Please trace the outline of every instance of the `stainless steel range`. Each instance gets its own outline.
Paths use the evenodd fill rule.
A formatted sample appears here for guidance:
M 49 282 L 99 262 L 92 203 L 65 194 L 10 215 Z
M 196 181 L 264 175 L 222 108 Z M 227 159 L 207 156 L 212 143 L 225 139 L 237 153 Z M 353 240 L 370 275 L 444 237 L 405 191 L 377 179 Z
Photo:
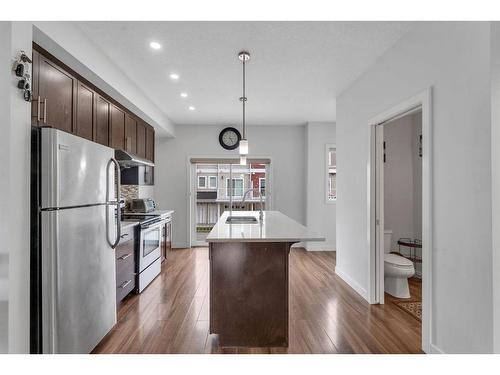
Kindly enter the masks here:
M 136 251 L 137 267 L 136 271 L 138 275 L 137 292 L 142 292 L 161 272 L 162 253 L 165 242 L 165 231 L 171 224 L 171 215 L 173 211 L 152 211 L 150 212 L 124 212 L 122 215 L 122 221 L 139 221 L 139 226 L 138 241 L 136 244 Z

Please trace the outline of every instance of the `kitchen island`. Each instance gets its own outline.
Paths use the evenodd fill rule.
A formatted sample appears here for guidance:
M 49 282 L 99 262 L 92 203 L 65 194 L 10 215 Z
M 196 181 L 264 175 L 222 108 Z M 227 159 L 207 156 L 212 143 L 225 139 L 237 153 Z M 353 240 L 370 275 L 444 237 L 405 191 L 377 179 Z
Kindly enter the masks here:
M 233 223 L 227 223 L 230 212 L 225 211 L 207 237 L 209 244 L 210 282 L 210 333 L 219 334 L 219 343 L 223 346 L 238 346 L 257 347 L 288 346 L 288 260 L 291 244 L 304 241 L 324 241 L 324 238 L 312 232 L 305 227 L 278 211 L 264 211 L 261 221 L 257 211 L 236 211 L 232 213 Z

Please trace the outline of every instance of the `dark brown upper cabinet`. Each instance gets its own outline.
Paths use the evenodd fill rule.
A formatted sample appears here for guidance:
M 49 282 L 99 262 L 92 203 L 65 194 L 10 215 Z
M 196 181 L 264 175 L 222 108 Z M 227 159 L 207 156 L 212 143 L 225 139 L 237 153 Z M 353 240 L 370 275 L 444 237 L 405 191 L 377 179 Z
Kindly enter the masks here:
M 75 133 L 76 111 L 74 111 L 77 93 L 77 79 L 65 70 L 44 56 L 39 54 L 37 60 L 38 65 L 35 71 L 38 77 L 34 77 L 37 82 L 37 91 L 33 99 L 34 103 L 34 116 L 38 125 L 48 126 L 62 130 L 71 133 Z
M 111 113 L 111 103 L 100 95 L 97 95 L 96 106 L 96 124 L 95 141 L 103 145 L 108 146 L 109 144 L 110 119 Z
M 138 121 L 137 124 L 137 145 L 136 154 L 142 158 L 146 158 L 146 124 L 142 121 Z
M 75 134 L 89 140 L 95 140 L 95 133 L 96 129 L 95 125 L 96 113 L 95 107 L 96 103 L 96 92 L 78 81 L 77 88 L 78 86 L 77 93 L 76 120 L 76 130 Z
M 123 149 L 154 161 L 154 128 L 136 116 L 87 80 L 34 42 L 33 46 L 32 87 L 33 96 L 32 105 L 32 126 L 50 126 L 116 149 Z
M 154 132 L 154 128 L 153 128 L 149 126 L 146 129 L 146 159 L 151 160 L 149 161 L 154 161 L 154 138 L 155 134 Z
M 125 147 L 124 143 L 125 139 L 125 113 L 121 109 L 114 105 L 111 105 L 111 121 L 110 142 L 109 146 L 115 149 L 124 149 Z
M 125 114 L 125 141 L 124 139 L 125 146 L 125 150 L 130 152 L 136 154 L 137 150 L 137 122 L 135 118 L 128 114 Z

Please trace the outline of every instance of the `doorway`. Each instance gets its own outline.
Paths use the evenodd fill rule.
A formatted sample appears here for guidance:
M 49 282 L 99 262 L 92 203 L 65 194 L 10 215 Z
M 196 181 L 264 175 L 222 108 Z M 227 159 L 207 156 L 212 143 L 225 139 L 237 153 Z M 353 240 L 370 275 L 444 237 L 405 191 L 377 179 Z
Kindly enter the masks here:
M 270 168 L 271 164 L 269 159 L 249 159 L 246 165 L 240 165 L 239 160 L 216 158 L 204 159 L 191 159 L 191 179 L 190 230 L 191 246 L 207 246 L 206 238 L 221 215 L 227 210 L 240 211 L 258 211 L 262 200 L 262 210 L 270 209 L 271 203 L 271 177 Z
M 431 161 L 432 153 L 430 113 L 431 107 L 431 93 L 429 89 L 377 116 L 369 122 L 370 151 L 368 163 L 368 217 L 369 221 L 368 236 L 370 245 L 369 288 L 369 302 L 383 304 L 385 300 L 385 280 L 391 283 L 389 289 L 394 290 L 394 280 L 384 278 L 386 251 L 396 253 L 406 259 L 411 258 L 414 265 L 419 261 L 415 269 L 416 273 L 421 279 L 421 304 L 422 350 L 428 353 L 431 349 L 432 328 L 431 323 L 432 302 L 431 285 L 432 256 L 431 215 L 432 210 L 431 189 Z M 419 193 L 421 197 L 421 218 L 407 218 L 409 222 L 413 221 L 420 230 L 416 230 L 415 226 L 407 231 L 408 235 L 401 235 L 400 223 L 394 224 L 394 212 L 390 213 L 393 225 L 396 229 L 393 233 L 391 243 L 386 247 L 385 241 L 388 237 L 386 231 L 385 221 L 385 203 L 384 158 L 389 158 L 384 147 L 384 127 L 395 126 L 396 121 L 416 115 L 420 116 L 421 132 L 413 128 L 416 138 L 411 148 L 416 150 L 418 159 L 421 163 L 421 182 L 411 186 L 415 189 L 412 194 Z M 410 295 L 413 288 L 413 295 L 418 298 L 418 291 L 410 285 Z M 412 216 L 415 210 L 411 208 Z M 402 207 L 397 207 L 395 211 Z

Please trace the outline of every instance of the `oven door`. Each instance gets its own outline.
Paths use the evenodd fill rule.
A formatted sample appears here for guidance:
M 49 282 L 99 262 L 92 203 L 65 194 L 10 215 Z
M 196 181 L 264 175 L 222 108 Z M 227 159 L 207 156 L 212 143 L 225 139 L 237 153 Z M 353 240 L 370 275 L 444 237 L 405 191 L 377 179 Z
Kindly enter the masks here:
M 141 272 L 145 269 L 157 259 L 161 256 L 161 242 L 162 228 L 163 222 L 152 224 L 148 227 L 141 228 L 140 238 L 139 255 L 139 272 Z

